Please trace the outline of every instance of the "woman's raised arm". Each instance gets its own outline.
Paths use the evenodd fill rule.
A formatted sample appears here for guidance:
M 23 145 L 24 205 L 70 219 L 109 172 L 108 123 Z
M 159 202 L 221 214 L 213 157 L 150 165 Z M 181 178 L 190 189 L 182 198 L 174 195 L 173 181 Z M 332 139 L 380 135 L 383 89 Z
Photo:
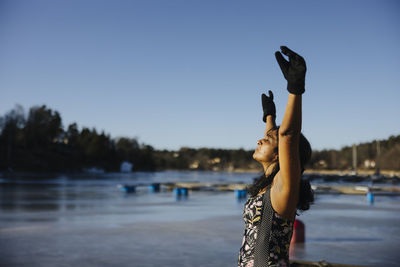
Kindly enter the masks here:
M 280 52 L 275 53 L 276 57 L 284 76 L 288 82 L 287 88 L 289 92 L 289 96 L 282 123 L 279 129 L 279 143 L 278 148 L 280 171 L 280 176 L 276 184 L 271 192 L 273 196 L 272 202 L 275 209 L 281 214 L 288 217 L 292 217 L 295 213 L 299 194 L 299 185 L 301 177 L 301 171 L 299 151 L 299 140 L 301 131 L 302 117 L 302 95 L 305 90 L 305 81 L 306 65 L 304 59 L 300 56 L 286 47 L 282 46 L 281 50 L 283 54 L 289 57 L 289 62 L 284 58 Z

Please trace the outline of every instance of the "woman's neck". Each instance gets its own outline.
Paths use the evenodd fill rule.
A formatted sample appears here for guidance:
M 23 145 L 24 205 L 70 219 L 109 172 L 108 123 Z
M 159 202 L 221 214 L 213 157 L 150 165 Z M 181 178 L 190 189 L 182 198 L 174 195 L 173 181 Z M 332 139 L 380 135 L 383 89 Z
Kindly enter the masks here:
M 278 162 L 273 162 L 271 163 L 263 163 L 262 166 L 263 164 L 264 173 L 265 177 L 267 177 L 273 173 L 276 168 L 278 164 Z

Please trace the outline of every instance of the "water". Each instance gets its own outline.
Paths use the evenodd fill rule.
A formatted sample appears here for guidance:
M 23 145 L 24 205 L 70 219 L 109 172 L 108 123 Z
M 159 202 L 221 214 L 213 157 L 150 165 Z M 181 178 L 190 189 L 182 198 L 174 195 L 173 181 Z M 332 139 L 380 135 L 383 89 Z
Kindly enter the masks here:
M 156 182 L 196 181 L 201 182 L 240 182 L 251 183 L 255 173 L 179 172 L 170 172 L 61 176 L 55 178 L 18 178 L 16 184 L 9 184 L 4 178 L 0 183 L 0 266 L 207 266 L 235 266 L 244 228 L 242 217 L 243 201 L 236 200 L 233 192 L 209 192 L 199 191 L 191 192 L 186 199 L 177 199 L 173 192 L 150 193 L 145 184 Z M 376 196 L 374 206 L 368 206 L 365 196 L 340 195 L 318 195 L 314 206 L 298 218 L 306 224 L 306 244 L 292 246 L 291 257 L 295 259 L 376 266 L 397 266 L 400 241 L 400 197 Z M 116 187 L 120 184 L 142 184 L 134 194 L 125 194 Z

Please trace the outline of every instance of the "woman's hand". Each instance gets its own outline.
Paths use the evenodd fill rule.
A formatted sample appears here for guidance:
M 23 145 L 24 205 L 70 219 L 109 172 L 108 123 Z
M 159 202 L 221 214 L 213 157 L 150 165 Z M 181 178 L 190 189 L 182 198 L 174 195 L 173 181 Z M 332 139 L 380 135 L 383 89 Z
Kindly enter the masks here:
M 263 93 L 261 97 L 262 99 L 263 117 L 263 121 L 266 122 L 266 119 L 268 115 L 274 116 L 273 117 L 274 120 L 276 117 L 276 109 L 275 105 L 273 101 L 273 95 L 272 91 L 269 90 L 268 93 L 269 93 L 269 97 L 268 97 L 264 94 Z
M 288 56 L 289 60 L 288 62 L 279 51 L 275 52 L 275 56 L 284 76 L 288 83 L 287 85 L 287 89 L 291 94 L 300 95 L 304 93 L 305 89 L 305 83 L 306 65 L 305 61 L 302 57 L 285 46 L 280 46 L 281 50 L 284 55 Z

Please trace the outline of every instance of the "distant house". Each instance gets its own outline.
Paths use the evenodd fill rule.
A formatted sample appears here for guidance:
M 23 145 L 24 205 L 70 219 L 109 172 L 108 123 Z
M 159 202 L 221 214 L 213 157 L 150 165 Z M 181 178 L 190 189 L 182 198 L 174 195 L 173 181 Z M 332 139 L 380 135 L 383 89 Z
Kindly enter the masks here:
M 59 143 L 59 144 L 61 143 L 68 144 L 69 140 L 65 133 L 62 134 L 57 137 L 53 138 L 53 143 Z
M 367 168 L 375 168 L 376 164 L 377 163 L 373 160 L 368 159 L 364 161 L 364 166 Z
M 191 169 L 197 169 L 199 167 L 199 163 L 201 163 L 197 160 L 196 160 L 190 164 L 189 167 Z
M 317 167 L 321 167 L 319 168 L 323 167 L 321 168 L 326 168 L 328 165 L 326 161 L 324 160 L 319 160 L 317 163 Z
M 218 157 L 211 159 L 208 161 L 210 165 L 211 164 L 219 164 L 221 161 L 222 160 Z
M 133 164 L 129 162 L 125 161 L 121 163 L 120 168 L 120 172 L 125 173 L 127 173 L 132 172 Z

